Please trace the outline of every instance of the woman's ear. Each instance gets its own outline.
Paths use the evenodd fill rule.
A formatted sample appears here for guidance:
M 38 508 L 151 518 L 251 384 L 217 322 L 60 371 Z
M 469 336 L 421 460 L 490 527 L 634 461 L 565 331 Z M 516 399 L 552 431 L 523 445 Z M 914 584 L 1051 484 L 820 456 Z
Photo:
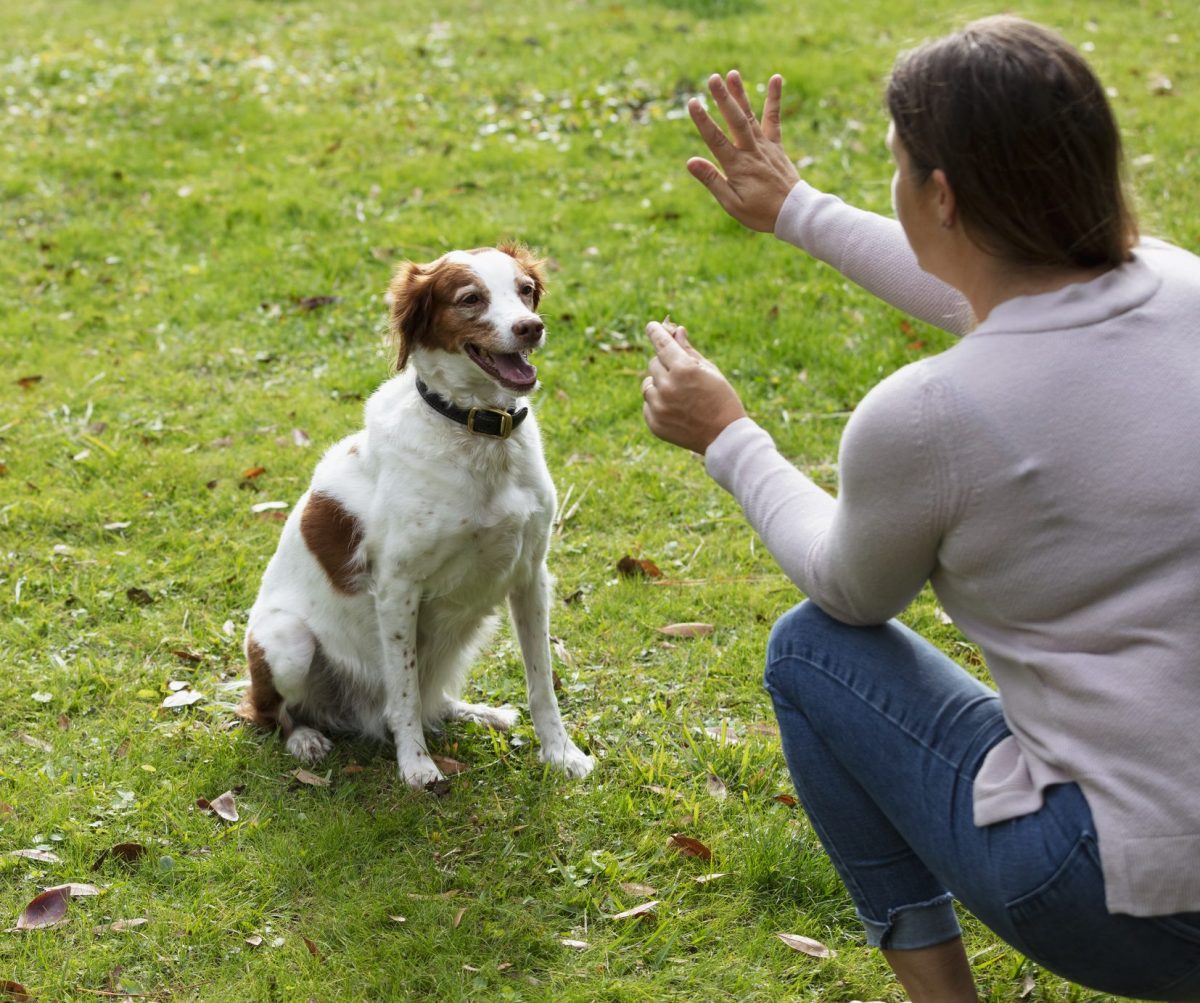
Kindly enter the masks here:
M 945 173 L 942 169 L 938 168 L 931 172 L 930 179 L 935 186 L 939 222 L 942 227 L 948 229 L 953 228 L 956 222 L 956 202 L 954 192 Z

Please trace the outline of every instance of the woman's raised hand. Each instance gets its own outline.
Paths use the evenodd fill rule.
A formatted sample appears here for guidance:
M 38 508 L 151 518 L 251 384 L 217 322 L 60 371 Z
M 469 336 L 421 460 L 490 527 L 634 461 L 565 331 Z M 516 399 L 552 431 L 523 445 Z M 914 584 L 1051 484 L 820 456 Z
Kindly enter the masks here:
M 698 97 L 691 99 L 688 106 L 693 121 L 720 167 L 701 157 L 691 158 L 687 164 L 688 171 L 706 186 L 722 207 L 734 218 L 750 229 L 771 233 L 784 200 L 800 176 L 781 144 L 780 108 L 783 80 L 778 74 L 769 79 L 761 124 L 755 117 L 739 73 L 734 69 L 724 79 L 717 73 L 708 79 L 709 89 L 729 130 L 728 136 L 707 113 Z

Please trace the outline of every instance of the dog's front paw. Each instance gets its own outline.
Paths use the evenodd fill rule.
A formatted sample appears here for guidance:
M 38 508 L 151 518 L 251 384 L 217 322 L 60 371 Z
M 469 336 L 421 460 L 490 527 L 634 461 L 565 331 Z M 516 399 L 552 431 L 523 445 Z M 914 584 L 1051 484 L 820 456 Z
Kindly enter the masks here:
M 544 763 L 552 765 L 563 772 L 567 776 L 574 779 L 586 777 L 592 772 L 595 762 L 593 758 L 585 754 L 569 740 L 551 747 L 543 746 L 540 752 L 539 759 Z
M 421 790 L 426 789 L 427 785 L 439 782 L 445 779 L 440 770 L 426 754 L 418 757 L 406 758 L 398 760 L 400 778 L 408 785 L 415 790 Z

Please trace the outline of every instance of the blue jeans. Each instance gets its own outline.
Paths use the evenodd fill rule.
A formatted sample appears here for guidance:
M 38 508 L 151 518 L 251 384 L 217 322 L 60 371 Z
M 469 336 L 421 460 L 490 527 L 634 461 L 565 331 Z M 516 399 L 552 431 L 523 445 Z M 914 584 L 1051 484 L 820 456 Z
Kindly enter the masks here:
M 809 601 L 786 613 L 775 625 L 769 642 L 765 679 L 778 718 L 784 754 L 800 800 L 851 895 L 871 945 L 903 950 L 934 946 L 960 934 L 952 903 L 954 897 L 1010 945 L 1049 970 L 1088 987 L 1114 994 L 1166 1000 L 1200 999 L 1200 913 L 1144 918 L 1107 913 L 1091 811 L 1075 783 L 1049 787 L 1040 811 L 979 829 L 973 823 L 973 781 L 987 752 L 1008 733 L 997 695 L 912 631 L 895 621 L 876 627 L 849 627 L 829 617 Z

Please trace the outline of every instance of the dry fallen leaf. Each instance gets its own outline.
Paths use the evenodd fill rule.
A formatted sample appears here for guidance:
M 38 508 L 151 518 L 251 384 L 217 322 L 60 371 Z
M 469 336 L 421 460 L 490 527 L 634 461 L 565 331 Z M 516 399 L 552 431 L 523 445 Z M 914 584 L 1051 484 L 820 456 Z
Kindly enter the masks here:
M 126 590 L 126 596 L 129 601 L 137 605 L 144 606 L 151 605 L 154 601 L 153 597 L 146 589 L 138 587 L 131 587 Z
M 704 844 L 695 838 L 676 832 L 669 837 L 668 846 L 686 856 L 694 856 L 706 862 L 711 861 L 712 851 Z
M 66 890 L 70 897 L 79 897 L 96 896 L 100 894 L 100 889 L 96 886 L 92 884 L 72 882 L 46 888 L 44 892 Z
M 640 896 L 653 896 L 657 894 L 657 890 L 648 885 L 631 882 L 623 882 L 619 887 L 628 894 Z
M 351 763 L 343 767 L 341 771 L 344 775 L 351 775 L 360 773 L 364 771 L 365 767 L 359 764 Z
M 298 428 L 294 428 L 291 433 L 293 444 L 301 448 L 311 446 L 311 439 L 304 430 Z
M 51 744 L 43 740 L 22 732 L 19 735 L 20 741 L 24 744 L 48 753 L 54 751 Z
M 16 926 L 17 930 L 41 929 L 56 926 L 65 921 L 67 909 L 71 895 L 66 887 L 56 887 L 38 895 L 28 903 L 18 918 Z
M 669 636 L 687 638 L 711 635 L 714 629 L 712 624 L 697 622 L 683 622 L 668 625 L 658 628 L 658 632 Z
M 706 785 L 708 793 L 715 799 L 719 801 L 724 801 L 727 796 L 727 790 L 726 786 L 720 778 L 715 775 L 710 773 L 707 777 Z
M 61 863 L 61 858 L 51 851 L 36 849 L 19 849 L 10 851 L 10 855 L 47 863 Z
M 266 472 L 266 468 L 261 466 L 244 469 L 242 473 L 242 478 L 246 480 L 251 480 L 257 478 Z
M 580 950 L 587 949 L 590 945 L 586 942 L 580 940 L 564 938 L 560 940 L 561 945 Z
M 458 929 L 468 908 L 464 906 L 458 910 L 453 919 L 452 926 L 454 929 Z
M 263 943 L 263 939 L 261 935 L 254 934 L 244 939 L 244 942 L 251 947 L 258 947 Z
M 793 950 L 814 957 L 822 958 L 835 956 L 835 952 L 817 940 L 800 935 L 785 933 L 777 933 L 777 937 Z
M 302 935 L 302 939 L 311 956 L 319 960 L 322 959 L 319 949 L 315 942 Z
M 203 700 L 204 696 L 201 692 L 189 689 L 183 689 L 170 693 L 160 704 L 160 708 L 173 709 L 191 705 Z
M 728 872 L 715 872 L 710 874 L 696 876 L 693 880 L 698 884 L 705 884 L 726 877 Z
M 659 900 L 654 900 L 637 905 L 630 909 L 614 915 L 609 918 L 616 920 L 645 917 L 651 919 L 655 919 L 654 908 L 660 904 Z
M 149 920 L 145 918 L 140 917 L 126 920 L 119 920 L 112 923 L 98 926 L 92 928 L 92 934 L 99 935 L 108 932 L 126 932 L 146 924 Z
M 617 570 L 620 575 L 627 577 L 639 577 L 662 578 L 664 573 L 649 559 L 636 559 L 626 554 L 617 563 Z
M 792 807 L 796 806 L 798 803 L 797 798 L 789 794 L 778 794 L 773 797 L 772 800 L 786 805 Z
M 115 845 L 103 851 L 97 858 L 93 865 L 93 870 L 98 869 L 107 858 L 111 857 L 126 865 L 131 866 L 139 860 L 145 853 L 144 845 L 134 842 L 123 842 Z
M 13 980 L 2 980 L 0 983 L 0 995 L 5 999 L 15 1001 L 19 1003 L 31 1003 L 35 999 L 22 984 Z
M 388 919 L 395 923 L 400 924 L 406 923 L 407 921 L 406 917 L 399 915 L 389 915 Z
M 212 813 L 225 820 L 236 822 L 239 818 L 233 791 L 231 790 L 225 792 L 212 801 L 203 798 L 197 799 L 196 805 L 203 810 Z
M 463 772 L 470 768 L 465 764 L 452 758 L 429 754 L 433 761 L 437 765 L 444 775 L 449 776 L 455 775 Z
M 307 770 L 299 767 L 290 774 L 295 780 L 303 784 L 319 787 L 324 787 L 329 786 L 330 780 L 314 774 Z

